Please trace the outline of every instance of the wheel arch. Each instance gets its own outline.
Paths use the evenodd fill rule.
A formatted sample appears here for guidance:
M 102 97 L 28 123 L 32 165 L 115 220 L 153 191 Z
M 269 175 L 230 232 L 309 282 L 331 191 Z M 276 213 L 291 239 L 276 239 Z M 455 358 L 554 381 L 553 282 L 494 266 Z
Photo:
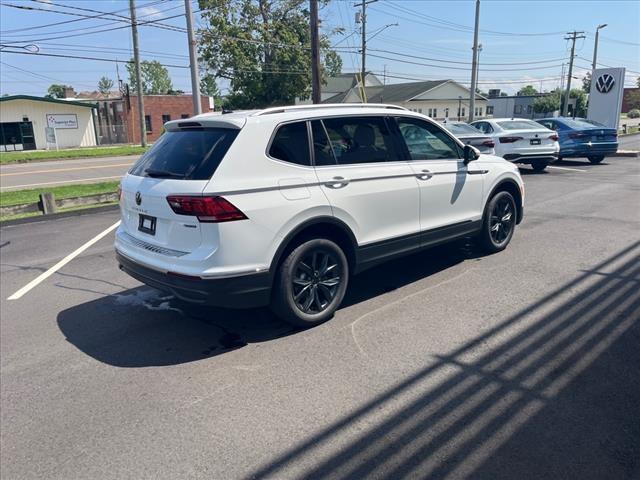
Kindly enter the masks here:
M 335 242 L 344 252 L 348 262 L 350 271 L 354 272 L 357 260 L 357 241 L 355 236 L 351 230 L 345 223 L 340 220 L 330 216 L 323 216 L 310 219 L 298 225 L 287 234 L 278 247 L 270 265 L 271 279 L 275 278 L 277 270 L 287 254 L 303 241 L 312 238 L 326 238 Z
M 488 202 L 498 193 L 502 191 L 506 191 L 511 194 L 516 202 L 516 211 L 517 217 L 516 224 L 518 224 L 523 220 L 523 216 L 522 193 L 518 184 L 514 179 L 508 178 L 499 181 L 492 189 L 486 200 Z

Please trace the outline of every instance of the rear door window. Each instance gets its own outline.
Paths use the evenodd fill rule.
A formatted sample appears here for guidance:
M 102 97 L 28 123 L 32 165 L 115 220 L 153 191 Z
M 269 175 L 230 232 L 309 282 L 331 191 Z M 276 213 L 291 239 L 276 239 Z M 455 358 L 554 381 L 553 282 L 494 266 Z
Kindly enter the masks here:
M 272 142 L 268 153 L 272 158 L 294 164 L 307 166 L 311 165 L 306 121 L 298 122 L 286 124 L 279 127 Z
M 460 151 L 456 142 L 441 128 L 436 125 L 417 119 L 413 118 L 399 117 L 397 122 L 400 133 L 406 145 L 409 155 L 409 160 L 425 160 L 456 159 L 460 158 Z
M 401 159 L 396 147 L 390 130 L 384 117 L 353 117 L 331 118 L 313 122 L 312 129 L 314 133 L 314 149 L 317 165 L 330 164 L 353 164 L 386 162 L 397 161 Z
M 133 175 L 147 177 L 184 179 L 191 180 L 206 180 L 210 179 L 238 134 L 239 130 L 218 128 L 197 128 L 186 130 L 165 132 L 129 171 Z

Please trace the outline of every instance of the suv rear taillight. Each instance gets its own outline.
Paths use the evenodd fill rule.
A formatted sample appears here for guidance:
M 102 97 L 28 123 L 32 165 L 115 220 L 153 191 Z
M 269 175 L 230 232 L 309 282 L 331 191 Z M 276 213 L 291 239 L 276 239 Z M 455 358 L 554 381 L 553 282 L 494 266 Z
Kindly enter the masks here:
M 495 144 L 493 140 L 487 140 L 482 143 L 483 147 L 484 146 L 491 148 L 495 147 Z
M 503 137 L 499 137 L 500 144 L 501 143 L 513 143 L 519 140 L 522 140 L 523 138 L 524 137 L 512 136 L 507 136 Z
M 559 140 L 559 136 L 557 134 L 553 134 L 548 137 L 548 138 L 552 140 L 553 141 L 557 141 Z
M 192 216 L 196 216 L 200 222 L 207 223 L 216 223 L 247 219 L 246 215 L 230 202 L 222 197 L 218 196 L 195 196 L 171 195 L 167 197 L 168 204 L 176 214 Z

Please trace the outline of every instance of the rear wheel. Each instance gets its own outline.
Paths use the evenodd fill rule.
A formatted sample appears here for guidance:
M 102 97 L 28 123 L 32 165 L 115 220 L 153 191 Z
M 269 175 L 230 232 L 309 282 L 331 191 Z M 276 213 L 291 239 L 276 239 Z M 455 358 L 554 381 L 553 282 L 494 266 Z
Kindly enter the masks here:
M 515 229 L 517 211 L 515 202 L 513 197 L 508 191 L 500 191 L 490 199 L 485 208 L 482 229 L 480 233 L 480 242 L 483 249 L 489 253 L 494 253 L 505 249 L 512 237 Z
M 542 161 L 535 161 L 531 163 L 532 169 L 537 172 L 541 172 L 545 170 L 548 165 L 548 162 Z
M 271 307 L 275 314 L 289 323 L 303 327 L 310 327 L 321 323 L 331 318 L 343 299 L 347 288 L 349 273 L 348 263 L 345 254 L 338 245 L 327 239 L 313 239 L 303 243 L 290 252 L 279 268 L 275 282 Z
M 587 159 L 593 164 L 598 164 L 602 162 L 604 158 L 604 156 L 591 156 Z

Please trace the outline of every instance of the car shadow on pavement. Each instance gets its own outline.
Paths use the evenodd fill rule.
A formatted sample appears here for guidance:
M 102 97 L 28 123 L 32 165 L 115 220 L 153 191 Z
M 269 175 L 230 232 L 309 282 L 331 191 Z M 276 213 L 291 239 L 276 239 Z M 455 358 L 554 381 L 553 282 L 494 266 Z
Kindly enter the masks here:
M 592 268 L 581 272 L 572 280 L 451 351 L 425 358 L 426 367 L 401 379 L 396 385 L 361 403 L 347 414 L 299 440 L 293 447 L 273 455 L 245 478 L 295 478 L 387 479 L 406 478 L 452 479 L 465 478 L 492 479 L 640 479 L 640 348 L 640 241 Z
M 590 166 L 597 167 L 601 166 L 610 165 L 604 160 L 597 164 L 592 164 L 586 157 L 582 160 L 561 160 L 553 164 L 559 166 L 572 166 L 581 167 Z
M 69 342 L 88 355 L 107 364 L 120 367 L 138 367 L 172 365 L 201 360 L 241 348 L 251 343 L 265 342 L 295 334 L 301 330 L 279 320 L 267 309 L 233 310 L 187 304 L 156 290 L 143 286 L 74 306 L 59 313 L 57 318 L 58 326 Z M 341 308 L 347 307 L 414 282 L 469 259 L 477 258 L 472 246 L 466 239 L 383 264 L 353 278 Z M 100 293 L 84 287 L 68 287 L 57 285 L 62 288 L 71 288 L 95 294 Z

